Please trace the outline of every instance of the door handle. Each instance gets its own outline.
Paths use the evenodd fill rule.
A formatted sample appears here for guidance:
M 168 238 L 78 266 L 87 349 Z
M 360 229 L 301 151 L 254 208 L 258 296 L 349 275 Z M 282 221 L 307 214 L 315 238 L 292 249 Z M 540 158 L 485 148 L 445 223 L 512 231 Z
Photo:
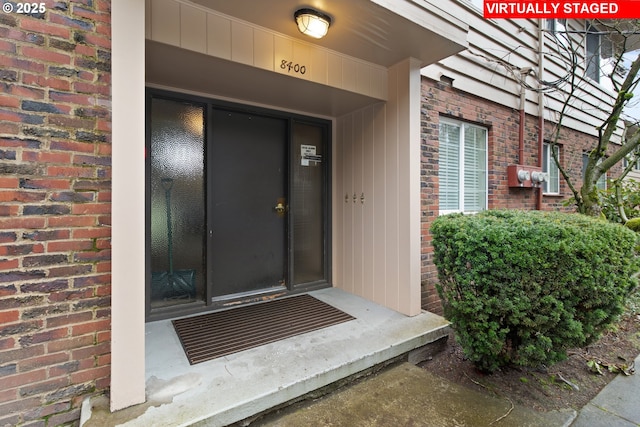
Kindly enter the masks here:
M 277 198 L 277 203 L 274 209 L 278 217 L 284 217 L 287 211 L 286 200 L 285 198 Z

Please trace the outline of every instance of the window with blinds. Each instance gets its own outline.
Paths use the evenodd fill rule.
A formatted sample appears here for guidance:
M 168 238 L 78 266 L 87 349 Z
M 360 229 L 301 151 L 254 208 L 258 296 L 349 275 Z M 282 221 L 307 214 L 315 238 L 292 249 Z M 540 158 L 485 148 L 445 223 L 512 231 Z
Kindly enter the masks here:
M 548 173 L 548 180 L 543 183 L 543 194 L 551 194 L 555 195 L 560 193 L 560 179 L 559 169 L 552 155 L 551 144 L 548 143 L 544 143 L 543 148 L 543 172 Z M 559 146 L 555 145 L 555 151 L 559 158 Z
M 440 214 L 455 212 L 476 212 L 487 209 L 487 129 L 470 124 L 446 119 L 442 119 L 439 126 L 439 198 Z

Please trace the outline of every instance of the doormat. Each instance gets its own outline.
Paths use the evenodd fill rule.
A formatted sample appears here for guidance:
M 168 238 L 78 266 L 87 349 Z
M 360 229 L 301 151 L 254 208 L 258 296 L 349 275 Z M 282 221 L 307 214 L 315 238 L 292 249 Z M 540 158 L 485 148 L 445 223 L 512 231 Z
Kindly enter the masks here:
M 173 324 L 188 359 L 191 365 L 199 363 L 237 352 L 348 321 L 355 318 L 309 295 L 305 294 L 292 297 L 191 317 L 173 320 Z

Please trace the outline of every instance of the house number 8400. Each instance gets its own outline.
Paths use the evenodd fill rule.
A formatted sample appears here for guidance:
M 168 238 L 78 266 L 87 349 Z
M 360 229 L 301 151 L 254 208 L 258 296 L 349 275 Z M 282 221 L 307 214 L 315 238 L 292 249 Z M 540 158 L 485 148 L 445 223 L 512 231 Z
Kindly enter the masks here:
M 281 61 L 280 68 L 284 70 L 286 70 L 290 73 L 293 72 L 301 74 L 305 75 L 306 71 L 306 66 L 292 63 L 292 61 L 282 60 Z

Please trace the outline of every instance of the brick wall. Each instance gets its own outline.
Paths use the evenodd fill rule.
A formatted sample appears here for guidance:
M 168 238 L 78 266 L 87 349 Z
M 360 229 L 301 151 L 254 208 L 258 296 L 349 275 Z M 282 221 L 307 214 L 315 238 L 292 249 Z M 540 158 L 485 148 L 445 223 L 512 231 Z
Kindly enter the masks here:
M 449 117 L 484 126 L 489 129 L 488 140 L 488 209 L 536 209 L 536 191 L 532 189 L 509 188 L 507 182 L 507 166 L 513 164 L 538 165 L 538 121 L 536 117 L 527 116 L 524 135 L 524 161 L 518 162 L 519 111 L 494 103 L 455 89 L 446 84 L 422 77 L 421 117 L 422 141 L 421 176 L 422 292 L 422 305 L 424 309 L 441 314 L 442 308 L 434 286 L 437 281 L 437 271 L 433 261 L 433 250 L 429 229 L 431 222 L 439 215 L 438 193 L 438 129 L 440 117 Z M 564 128 L 561 142 L 561 163 L 570 172 L 574 182 L 580 182 L 582 171 L 582 153 L 596 145 L 595 137 Z M 561 177 L 560 196 L 543 196 L 542 210 L 572 210 L 562 204 L 572 195 Z M 545 124 L 546 135 L 550 135 L 552 124 Z
M 45 1 L 45 12 L 29 16 L 16 13 L 0 13 L 0 425 L 26 425 L 51 426 L 77 423 L 82 396 L 108 387 L 110 367 L 110 94 L 110 2 L 106 0 L 79 0 L 75 1 Z

